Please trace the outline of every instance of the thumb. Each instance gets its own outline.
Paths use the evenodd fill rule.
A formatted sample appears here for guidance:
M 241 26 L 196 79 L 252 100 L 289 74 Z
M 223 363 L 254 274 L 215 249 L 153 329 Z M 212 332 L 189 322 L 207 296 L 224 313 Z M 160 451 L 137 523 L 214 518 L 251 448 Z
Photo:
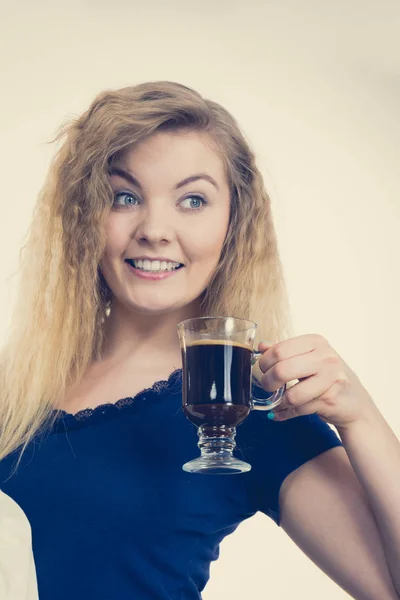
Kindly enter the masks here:
M 258 348 L 260 351 L 264 350 L 264 351 L 273 346 L 274 344 L 274 343 L 267 340 L 263 340 L 258 343 Z

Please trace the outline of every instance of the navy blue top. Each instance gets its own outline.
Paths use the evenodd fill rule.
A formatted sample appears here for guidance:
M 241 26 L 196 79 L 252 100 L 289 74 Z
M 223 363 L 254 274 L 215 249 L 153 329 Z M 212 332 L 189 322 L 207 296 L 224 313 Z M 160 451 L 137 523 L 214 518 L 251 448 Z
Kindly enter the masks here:
M 36 436 L 24 454 L 17 472 L 9 477 L 18 454 L 13 453 L 0 462 L 0 488 L 20 505 L 30 521 L 40 600 L 116 600 L 198 600 L 209 577 L 210 562 L 218 558 L 220 542 L 244 520 L 261 510 L 279 525 L 280 517 L 278 498 L 280 486 L 288 474 L 313 457 L 342 443 L 335 432 L 317 416 L 298 417 L 284 422 L 273 422 L 263 411 L 253 411 L 237 429 L 235 455 L 251 463 L 253 469 L 245 474 L 225 475 L 188 474 L 181 469 L 183 463 L 199 456 L 197 429 L 181 411 L 182 369 L 176 369 L 166 381 L 161 381 L 131 398 L 81 411 L 74 416 L 63 412 L 51 431 Z M 260 397 L 260 388 L 253 383 L 253 392 Z

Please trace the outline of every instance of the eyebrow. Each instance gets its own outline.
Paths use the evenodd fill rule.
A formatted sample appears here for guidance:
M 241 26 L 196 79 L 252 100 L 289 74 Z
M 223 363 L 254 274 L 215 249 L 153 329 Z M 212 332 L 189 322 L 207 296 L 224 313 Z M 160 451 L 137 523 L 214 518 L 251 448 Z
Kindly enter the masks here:
M 213 185 L 218 191 L 219 189 L 217 182 L 209 175 L 204 173 L 197 173 L 186 178 L 181 181 L 175 185 L 174 190 L 178 189 L 188 184 L 199 180 L 203 180 L 207 181 Z M 123 178 L 127 181 L 136 186 L 142 189 L 139 182 L 131 173 L 120 167 L 112 166 L 109 170 L 109 175 L 117 175 Z

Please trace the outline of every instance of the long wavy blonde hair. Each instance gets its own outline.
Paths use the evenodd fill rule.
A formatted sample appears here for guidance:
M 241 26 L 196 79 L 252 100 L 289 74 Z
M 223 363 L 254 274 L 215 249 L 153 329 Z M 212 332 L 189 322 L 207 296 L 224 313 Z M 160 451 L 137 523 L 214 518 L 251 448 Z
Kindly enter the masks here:
M 100 358 L 104 337 L 104 323 L 110 310 L 110 291 L 99 270 L 99 263 L 105 247 L 105 222 L 113 201 L 113 193 L 109 178 L 109 167 L 119 152 L 160 130 L 182 129 L 207 132 L 219 148 L 225 167 L 231 194 L 231 217 L 219 264 L 201 298 L 201 314 L 210 316 L 229 315 L 252 320 L 258 324 L 256 343 L 264 338 L 273 342 L 292 336 L 289 306 L 271 211 L 271 204 L 253 153 L 234 118 L 220 105 L 204 98 L 197 92 L 178 83 L 162 81 L 148 83 L 100 93 L 85 113 L 61 126 L 53 142 L 64 140 L 52 162 L 43 187 L 40 191 L 26 243 L 21 251 L 20 286 L 9 336 L 0 356 L 0 459 L 19 448 L 23 451 L 36 433 L 52 426 L 58 415 L 55 407 L 68 388 L 81 378 L 92 361 Z

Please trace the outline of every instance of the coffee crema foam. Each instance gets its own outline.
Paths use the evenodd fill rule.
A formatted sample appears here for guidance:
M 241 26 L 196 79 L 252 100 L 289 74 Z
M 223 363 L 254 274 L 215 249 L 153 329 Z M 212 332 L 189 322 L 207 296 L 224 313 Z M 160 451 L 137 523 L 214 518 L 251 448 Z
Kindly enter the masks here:
M 186 348 L 193 347 L 191 346 L 206 345 L 230 346 L 234 346 L 252 351 L 252 346 L 248 345 L 232 340 L 224 340 L 202 339 L 200 340 L 196 340 L 187 344 L 186 343 Z

